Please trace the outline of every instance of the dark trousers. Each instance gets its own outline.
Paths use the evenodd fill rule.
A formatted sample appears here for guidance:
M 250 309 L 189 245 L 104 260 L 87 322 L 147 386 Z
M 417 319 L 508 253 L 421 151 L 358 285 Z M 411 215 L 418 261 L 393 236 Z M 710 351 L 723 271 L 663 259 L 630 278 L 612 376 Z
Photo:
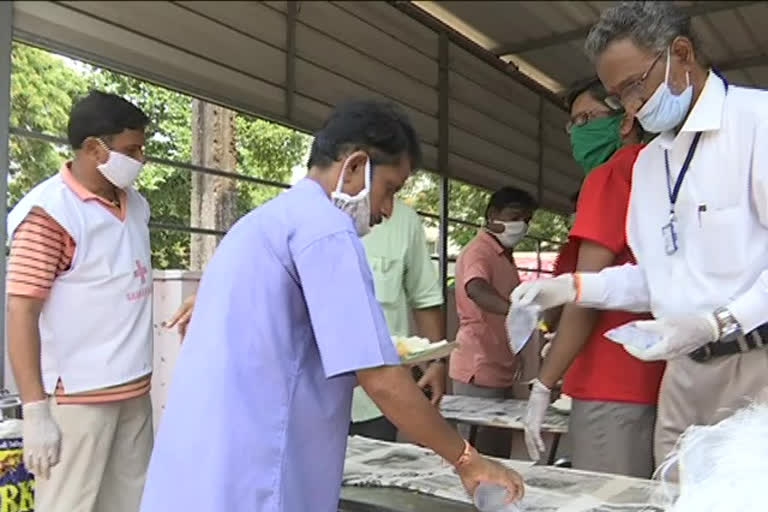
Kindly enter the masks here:
M 349 435 L 357 435 L 384 441 L 395 442 L 397 435 L 397 428 L 384 416 L 372 420 L 354 423 L 350 423 Z

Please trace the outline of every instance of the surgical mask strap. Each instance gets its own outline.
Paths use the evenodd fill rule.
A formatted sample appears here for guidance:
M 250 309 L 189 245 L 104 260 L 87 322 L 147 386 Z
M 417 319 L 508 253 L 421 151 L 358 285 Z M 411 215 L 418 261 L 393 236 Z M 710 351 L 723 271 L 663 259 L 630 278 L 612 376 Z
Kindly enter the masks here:
M 667 59 L 665 73 L 665 82 L 669 87 L 669 78 L 671 63 L 671 46 L 667 46 Z M 690 72 L 686 70 L 686 89 L 690 84 Z
M 366 161 L 366 165 L 364 170 L 365 176 L 364 175 L 365 185 L 364 190 L 369 191 L 370 189 L 370 182 L 372 171 L 372 166 L 370 157 L 368 157 Z M 337 181 L 336 193 L 342 193 L 343 181 L 347 167 L 346 164 L 349 160 L 348 158 L 343 166 L 338 182 Z

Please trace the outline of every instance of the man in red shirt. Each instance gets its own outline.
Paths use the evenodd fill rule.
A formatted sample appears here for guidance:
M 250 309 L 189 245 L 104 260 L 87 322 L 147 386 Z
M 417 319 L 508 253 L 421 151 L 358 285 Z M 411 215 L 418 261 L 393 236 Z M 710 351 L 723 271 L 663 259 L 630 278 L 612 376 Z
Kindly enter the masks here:
M 653 436 L 658 392 L 664 368 L 664 362 L 647 363 L 633 357 L 619 345 L 605 338 L 603 333 L 641 317 L 625 312 L 591 310 L 568 304 L 563 310 L 556 336 L 533 387 L 526 417 L 526 441 L 532 458 L 537 459 L 544 447 L 540 434 L 541 423 L 550 399 L 550 389 L 565 375 L 563 391 L 573 398 L 569 432 L 573 448 L 572 461 L 574 468 L 648 478 L 653 472 Z M 560 260 L 557 270 L 561 272 L 584 271 L 596 272 L 605 267 L 634 262 L 625 238 L 625 223 L 630 191 L 633 164 L 642 146 L 633 119 L 626 119 L 623 113 L 610 110 L 603 101 L 606 93 L 597 78 L 576 87 L 569 97 L 571 120 L 568 124 L 574 157 L 583 167 L 587 176 L 580 192 L 575 221 L 568 242 L 579 251 L 567 251 L 573 261 Z

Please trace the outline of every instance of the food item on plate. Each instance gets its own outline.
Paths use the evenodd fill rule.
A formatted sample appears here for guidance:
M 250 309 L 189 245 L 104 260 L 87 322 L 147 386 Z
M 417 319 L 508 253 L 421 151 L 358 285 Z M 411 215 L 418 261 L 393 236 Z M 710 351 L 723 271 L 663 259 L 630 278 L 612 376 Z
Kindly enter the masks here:
M 393 336 L 392 339 L 397 351 L 399 357 L 406 357 L 414 353 L 430 348 L 430 340 L 415 336 L 410 337 L 398 336 Z

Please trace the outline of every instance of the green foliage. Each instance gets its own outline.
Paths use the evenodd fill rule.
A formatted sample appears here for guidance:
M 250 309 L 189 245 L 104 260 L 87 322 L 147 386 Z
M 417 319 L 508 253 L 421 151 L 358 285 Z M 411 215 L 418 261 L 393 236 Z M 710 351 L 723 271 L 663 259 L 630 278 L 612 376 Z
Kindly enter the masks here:
M 135 103 L 151 118 L 151 124 L 148 128 L 146 150 L 147 155 L 188 163 L 191 156 L 191 97 L 127 76 L 69 61 L 44 51 L 15 43 L 13 48 L 12 101 L 11 125 L 60 137 L 65 134 L 68 117 L 73 101 L 92 88 L 118 94 Z M 306 135 L 264 120 L 238 114 L 236 118 L 237 169 L 227 169 L 274 182 L 289 183 L 293 166 L 301 162 L 308 148 L 310 138 Z M 190 225 L 191 171 L 149 162 L 137 182 L 137 187 L 152 206 L 152 222 L 181 226 Z M 12 206 L 35 185 L 58 170 L 63 160 L 72 156 L 66 147 L 19 137 L 11 137 L 11 176 L 8 205 Z M 185 232 L 153 229 L 151 235 L 155 268 L 188 268 L 190 237 Z M 238 181 L 238 213 L 242 215 L 279 193 L 281 188 Z
M 74 100 L 92 88 L 119 94 L 138 105 L 150 118 L 146 149 L 147 155 L 188 163 L 191 156 L 191 97 L 127 76 L 73 62 L 29 46 L 13 44 L 13 57 L 11 125 L 25 129 L 60 136 L 65 134 L 69 111 Z M 277 183 L 289 183 L 294 165 L 302 163 L 312 140 L 309 136 L 267 121 L 239 114 L 235 118 L 237 172 Z M 182 226 L 189 225 L 191 184 L 190 171 L 150 162 L 139 178 L 138 187 L 152 205 L 152 222 Z M 57 171 L 63 159 L 72 157 L 67 147 L 15 136 L 11 138 L 11 163 L 8 205 L 12 206 L 33 186 Z M 153 265 L 157 268 L 187 268 L 189 259 L 189 234 L 182 232 L 156 229 L 152 231 Z M 449 217 L 480 224 L 489 196 L 489 191 L 450 179 Z M 439 214 L 440 181 L 437 174 L 421 171 L 408 181 L 400 196 L 420 212 Z M 280 193 L 283 188 L 241 181 L 238 185 L 237 214 L 242 215 Z M 564 240 L 567 235 L 566 218 L 546 211 L 538 211 L 531 224 L 531 235 L 550 240 Z M 462 247 L 475 235 L 476 227 L 452 222 L 448 227 L 452 246 Z M 519 250 L 535 250 L 536 243 L 529 239 L 520 244 Z M 425 226 L 437 227 L 437 219 L 424 219 Z M 542 243 L 542 250 L 555 249 L 552 244 Z
M 66 66 L 60 58 L 32 47 L 14 44 L 12 50 L 11 101 L 10 125 L 23 129 L 55 135 L 66 135 L 67 121 L 73 98 L 85 91 L 85 85 L 76 71 Z M 8 206 L 13 206 L 34 185 L 57 172 L 63 159 L 70 155 L 67 147 L 13 135 L 10 139 L 10 170 Z
M 265 120 L 238 115 L 236 119 L 236 140 L 237 162 L 241 173 L 274 182 L 286 184 L 290 182 L 293 166 L 299 164 L 309 148 L 311 138 L 307 135 Z M 276 196 L 283 188 L 245 182 L 238 182 L 238 213 L 242 215 Z

